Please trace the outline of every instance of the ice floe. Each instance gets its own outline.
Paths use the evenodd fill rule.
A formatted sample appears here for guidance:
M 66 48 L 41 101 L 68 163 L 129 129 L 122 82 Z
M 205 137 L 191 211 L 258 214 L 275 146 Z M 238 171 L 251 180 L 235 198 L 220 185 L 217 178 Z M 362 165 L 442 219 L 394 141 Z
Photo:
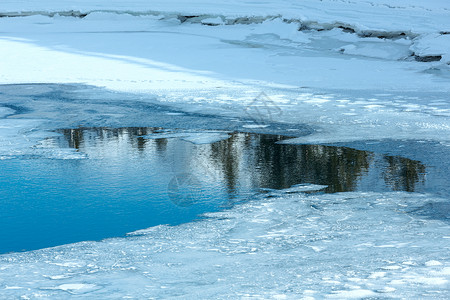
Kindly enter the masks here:
M 143 136 L 143 138 L 148 139 L 160 139 L 179 138 L 186 141 L 190 142 L 194 144 L 210 144 L 227 139 L 231 136 L 226 132 L 220 131 L 182 131 L 180 132 L 171 132 L 155 133 L 148 135 Z

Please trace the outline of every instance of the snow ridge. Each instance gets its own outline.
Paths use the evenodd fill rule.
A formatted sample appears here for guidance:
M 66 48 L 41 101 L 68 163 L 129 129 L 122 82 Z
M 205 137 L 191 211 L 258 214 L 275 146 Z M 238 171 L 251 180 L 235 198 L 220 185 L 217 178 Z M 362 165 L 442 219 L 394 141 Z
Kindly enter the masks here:
M 128 15 L 136 17 L 152 16 L 157 17 L 161 20 L 176 19 L 181 24 L 198 24 L 206 26 L 221 26 L 261 24 L 268 21 L 273 21 L 277 19 L 286 24 L 297 24 L 299 32 L 328 31 L 339 29 L 346 33 L 354 34 L 361 38 L 376 38 L 386 40 L 396 40 L 403 39 L 412 41 L 411 52 L 411 58 L 418 62 L 432 62 L 441 61 L 450 65 L 450 54 L 445 50 L 445 46 L 450 40 L 448 31 L 440 31 L 434 34 L 435 39 L 440 40 L 444 40 L 444 46 L 440 47 L 439 51 L 426 45 L 422 46 L 418 46 L 427 35 L 417 33 L 410 29 L 406 30 L 385 30 L 365 28 L 364 26 L 337 21 L 333 22 L 321 22 L 313 20 L 305 20 L 301 18 L 286 18 L 279 14 L 273 15 L 251 15 L 229 16 L 222 14 L 192 14 L 172 13 L 157 11 L 106 10 L 91 10 L 87 11 L 73 10 L 63 10 L 59 11 L 36 11 L 6 12 L 0 13 L 0 18 L 15 18 L 36 16 L 53 17 L 69 17 L 82 19 L 94 14 L 101 13 L 124 15 Z
M 38 11 L 8 12 L 0 13 L 0 18 L 13 18 L 18 17 L 41 16 L 53 17 L 58 16 L 66 17 L 83 18 L 96 13 L 105 13 L 122 15 L 127 14 L 133 16 L 159 16 L 163 19 L 177 18 L 182 23 L 200 24 L 209 26 L 224 25 L 233 25 L 242 24 L 246 25 L 253 24 L 260 24 L 266 21 L 269 21 L 280 18 L 284 23 L 297 23 L 299 26 L 299 31 L 308 31 L 312 30 L 319 31 L 326 31 L 338 28 L 346 32 L 354 33 L 361 37 L 374 37 L 386 39 L 395 39 L 408 37 L 415 38 L 420 35 L 409 30 L 401 31 L 365 30 L 359 29 L 357 26 L 340 22 L 328 23 L 321 23 L 317 21 L 306 21 L 299 18 L 283 18 L 282 15 L 252 16 L 244 16 L 234 17 L 218 14 L 177 14 L 154 11 L 138 12 L 114 10 L 94 10 L 83 12 L 76 10 L 69 10 L 67 11 Z M 220 22 L 204 22 L 210 19 L 222 20 Z M 446 32 L 442 32 L 444 35 Z

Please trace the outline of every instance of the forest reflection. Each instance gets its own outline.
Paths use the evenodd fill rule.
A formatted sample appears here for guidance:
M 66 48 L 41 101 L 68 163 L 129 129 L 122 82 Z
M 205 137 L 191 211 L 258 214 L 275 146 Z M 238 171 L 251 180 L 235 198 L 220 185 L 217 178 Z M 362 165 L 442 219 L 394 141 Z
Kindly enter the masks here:
M 407 158 L 379 155 L 366 151 L 356 150 L 351 148 L 317 145 L 302 145 L 276 144 L 287 137 L 282 136 L 235 132 L 230 134 L 228 139 L 209 144 L 196 145 L 176 138 L 147 139 L 143 137 L 162 132 L 162 128 L 80 128 L 60 130 L 69 147 L 85 152 L 89 148 L 95 149 L 101 147 L 108 148 L 101 151 L 112 152 L 123 151 L 147 154 L 152 157 L 154 163 L 165 163 L 173 157 L 177 157 L 177 172 L 191 173 L 206 181 L 222 184 L 229 194 L 238 193 L 244 187 L 254 189 L 264 188 L 277 189 L 288 188 L 296 184 L 309 183 L 329 186 L 324 191 L 329 193 L 350 191 L 380 189 L 384 190 L 413 192 L 424 183 L 426 168 L 422 163 Z M 120 140 L 127 150 L 115 146 Z M 361 187 L 361 183 L 366 177 L 366 186 Z M 187 155 L 179 156 L 179 151 L 185 151 Z M 122 152 L 118 155 L 127 155 Z

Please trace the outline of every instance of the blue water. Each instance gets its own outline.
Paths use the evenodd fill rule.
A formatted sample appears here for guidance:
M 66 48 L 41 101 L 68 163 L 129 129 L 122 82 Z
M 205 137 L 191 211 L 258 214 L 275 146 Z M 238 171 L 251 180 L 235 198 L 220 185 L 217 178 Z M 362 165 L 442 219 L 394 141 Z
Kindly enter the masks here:
M 1 162 L 2 173 L 0 179 L 2 189 L 0 193 L 1 202 L 0 215 L 0 252 L 35 249 L 84 240 L 96 240 L 113 236 L 119 236 L 134 230 L 160 224 L 177 224 L 193 220 L 200 212 L 216 210 L 221 203 L 212 201 L 205 204 L 188 207 L 175 206 L 167 197 L 167 188 L 170 175 L 163 170 L 154 168 L 143 160 L 102 161 L 80 160 L 71 161 L 51 160 L 14 160 Z M 220 191 L 211 191 L 210 198 L 221 197 Z
M 323 192 L 362 191 L 368 190 L 385 191 L 401 190 L 410 191 L 426 191 L 426 167 L 417 161 L 395 157 L 390 157 L 343 147 L 331 147 L 312 145 L 280 145 L 275 143 L 284 137 L 263 134 L 233 133 L 229 139 L 211 144 L 197 145 L 178 139 L 166 139 L 146 140 L 141 137 L 159 131 L 154 128 L 86 128 L 73 130 L 60 130 L 61 137 L 51 140 L 55 147 L 70 147 L 87 155 L 88 159 L 66 159 L 20 158 L 0 161 L 0 253 L 31 250 L 87 240 L 99 240 L 110 237 L 122 236 L 129 232 L 162 224 L 176 225 L 198 219 L 200 214 L 226 208 L 251 196 L 260 193 L 261 189 L 284 189 L 296 184 L 309 183 L 329 185 Z

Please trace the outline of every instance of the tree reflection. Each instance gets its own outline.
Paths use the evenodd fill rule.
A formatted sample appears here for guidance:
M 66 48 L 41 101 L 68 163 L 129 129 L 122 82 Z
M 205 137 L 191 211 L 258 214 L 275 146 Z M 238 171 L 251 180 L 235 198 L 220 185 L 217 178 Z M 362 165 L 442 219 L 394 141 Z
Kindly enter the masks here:
M 369 168 L 372 153 L 348 148 L 316 145 L 298 145 L 276 144 L 285 137 L 279 136 L 240 133 L 236 133 L 228 140 L 219 142 L 214 144 L 212 148 L 213 161 L 221 163 L 226 171 L 229 186 L 233 186 L 239 175 L 237 165 L 242 164 L 246 165 L 250 172 L 254 186 L 265 188 L 280 189 L 287 188 L 300 183 L 310 183 L 328 185 L 327 192 L 338 192 L 355 190 L 358 178 Z M 233 147 L 237 141 L 241 141 L 241 147 Z M 245 149 L 237 154 L 235 148 Z M 241 161 L 245 156 L 246 162 Z M 238 136 L 245 136 L 239 140 Z
M 374 153 L 343 147 L 316 145 L 293 145 L 276 143 L 286 138 L 282 136 L 247 133 L 231 133 L 229 139 L 206 145 L 195 145 L 185 148 L 188 143 L 178 139 L 169 139 L 163 138 L 148 140 L 143 137 L 150 134 L 160 132 L 162 128 L 133 128 L 82 128 L 60 130 L 69 146 L 80 151 L 87 147 L 111 147 L 107 151 L 120 151 L 112 146 L 116 143 L 106 143 L 101 141 L 125 141 L 129 148 L 140 153 L 152 151 L 160 156 L 159 160 L 177 155 L 176 149 L 189 149 L 188 155 L 183 155 L 181 166 L 174 166 L 181 172 L 196 172 L 201 176 L 207 173 L 213 174 L 212 182 L 223 183 L 228 195 L 232 197 L 240 192 L 244 185 L 254 190 L 260 188 L 282 189 L 290 187 L 295 184 L 308 183 L 327 185 L 326 192 L 340 192 L 357 190 L 360 179 L 368 174 L 370 167 L 378 167 L 374 162 Z M 384 156 L 383 159 L 386 163 L 382 171 L 384 184 L 389 190 L 415 192 L 418 184 L 424 181 L 425 166 L 419 162 L 400 157 Z
M 396 191 L 404 191 L 413 192 L 416 190 L 416 186 L 418 182 L 423 182 L 425 179 L 425 166 L 420 163 L 420 162 L 396 156 L 387 156 L 383 158 L 388 164 L 388 166 L 383 174 L 385 182 L 390 186 Z

